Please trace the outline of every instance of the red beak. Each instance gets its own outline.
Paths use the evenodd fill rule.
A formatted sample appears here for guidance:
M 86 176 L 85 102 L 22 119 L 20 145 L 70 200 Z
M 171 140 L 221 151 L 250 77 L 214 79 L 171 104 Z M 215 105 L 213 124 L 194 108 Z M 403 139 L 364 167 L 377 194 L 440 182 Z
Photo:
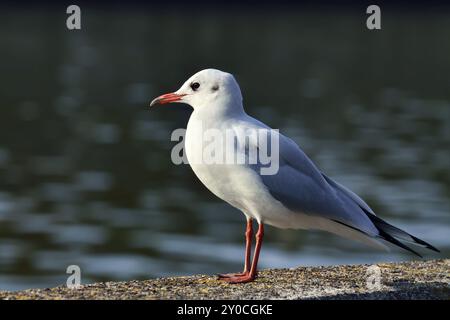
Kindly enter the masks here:
M 158 104 L 166 104 L 168 103 L 180 101 L 185 94 L 169 93 L 160 96 L 156 98 L 150 103 L 150 107 L 155 105 Z

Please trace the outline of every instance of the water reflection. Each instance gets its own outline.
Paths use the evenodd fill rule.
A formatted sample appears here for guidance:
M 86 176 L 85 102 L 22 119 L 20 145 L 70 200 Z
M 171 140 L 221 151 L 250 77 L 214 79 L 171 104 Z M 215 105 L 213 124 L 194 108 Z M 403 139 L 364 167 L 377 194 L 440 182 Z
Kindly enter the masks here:
M 176 89 L 186 77 L 202 68 L 211 66 L 234 72 L 242 85 L 248 112 L 295 139 L 325 172 L 361 194 L 379 214 L 442 249 L 444 258 L 450 253 L 450 94 L 448 88 L 450 74 L 449 19 L 444 15 L 411 19 L 406 16 L 386 17 L 383 33 L 369 34 L 362 28 L 358 17 L 336 15 L 324 17 L 314 12 L 277 13 L 271 16 L 261 13 L 234 17 L 232 24 L 226 15 L 186 17 L 180 14 L 143 14 L 131 11 L 119 14 L 93 12 L 85 15 L 87 27 L 81 32 L 71 33 L 60 27 L 60 18 L 55 14 L 17 12 L 9 15 L 2 13 L 0 19 L 6 27 L 0 29 L 0 88 L 2 103 L 0 122 L 0 289 L 53 286 L 65 283 L 67 265 L 78 264 L 82 269 L 84 281 L 141 279 L 158 276 L 225 272 L 241 269 L 243 249 L 243 218 L 239 212 L 214 198 L 198 181 L 187 166 L 175 166 L 170 161 L 171 131 L 185 126 L 190 112 L 186 106 L 170 106 L 149 111 L 146 106 L 155 95 Z M 361 245 L 318 232 L 284 231 L 269 228 L 261 262 L 262 268 L 411 259 L 411 255 L 395 250 L 391 253 L 375 252 Z M 412 24 L 418 28 L 414 34 L 409 31 Z

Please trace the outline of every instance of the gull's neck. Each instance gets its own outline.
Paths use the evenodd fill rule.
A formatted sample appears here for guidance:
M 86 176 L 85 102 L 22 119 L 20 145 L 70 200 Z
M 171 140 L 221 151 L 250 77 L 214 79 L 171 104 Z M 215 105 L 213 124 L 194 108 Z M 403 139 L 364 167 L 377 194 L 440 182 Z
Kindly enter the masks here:
M 196 108 L 195 107 L 192 115 L 198 118 L 205 119 L 227 119 L 238 118 L 242 117 L 246 115 L 245 111 L 243 107 L 242 101 L 238 101 L 234 100 L 236 101 L 231 101 L 214 103 L 211 105 L 203 106 Z

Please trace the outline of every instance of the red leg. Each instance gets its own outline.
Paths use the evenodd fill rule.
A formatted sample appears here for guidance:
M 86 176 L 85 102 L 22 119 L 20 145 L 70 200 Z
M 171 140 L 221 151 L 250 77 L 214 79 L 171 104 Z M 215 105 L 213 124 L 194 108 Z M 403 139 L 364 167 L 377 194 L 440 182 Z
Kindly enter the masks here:
M 260 223 L 259 226 L 258 231 L 256 234 L 256 243 L 254 255 L 251 267 L 250 272 L 240 276 L 226 278 L 222 279 L 230 283 L 241 283 L 250 282 L 254 280 L 256 276 L 257 272 L 257 266 L 260 252 L 262 244 L 262 240 L 264 235 L 264 227 L 262 223 Z
M 250 272 L 250 266 L 251 246 L 251 242 L 253 234 L 253 224 L 252 226 L 253 219 L 248 217 L 245 235 L 246 240 L 245 259 L 244 268 L 243 272 L 239 273 L 221 274 L 218 275 L 219 279 L 222 278 L 227 278 L 231 277 L 242 276 Z
M 244 273 L 248 273 L 250 270 L 250 265 L 251 251 L 253 232 L 253 220 L 254 219 L 250 218 L 247 221 L 247 226 L 245 235 L 246 237 L 246 241 L 245 258 L 244 269 Z

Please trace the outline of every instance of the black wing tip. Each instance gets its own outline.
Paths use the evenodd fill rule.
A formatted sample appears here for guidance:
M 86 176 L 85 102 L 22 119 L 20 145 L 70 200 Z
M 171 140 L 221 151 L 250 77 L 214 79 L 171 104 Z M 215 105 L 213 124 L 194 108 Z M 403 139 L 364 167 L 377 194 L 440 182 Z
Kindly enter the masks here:
M 439 250 L 430 244 L 410 234 L 391 225 L 385 221 L 378 217 L 364 210 L 366 214 L 378 230 L 380 234 L 381 238 L 415 254 L 416 255 L 422 258 L 422 256 L 415 251 L 398 240 L 385 231 L 384 231 L 382 226 L 385 225 L 393 227 L 404 233 L 410 237 L 416 244 L 424 247 L 430 250 L 440 253 L 440 250 Z
M 379 230 L 379 236 L 383 239 L 406 250 L 421 258 L 423 258 L 423 256 L 414 250 L 398 240 L 393 237 L 387 233 L 380 229 Z
M 410 235 L 413 240 L 417 243 L 426 247 L 426 248 L 439 253 L 441 252 L 440 250 L 428 243 L 414 236 Z

